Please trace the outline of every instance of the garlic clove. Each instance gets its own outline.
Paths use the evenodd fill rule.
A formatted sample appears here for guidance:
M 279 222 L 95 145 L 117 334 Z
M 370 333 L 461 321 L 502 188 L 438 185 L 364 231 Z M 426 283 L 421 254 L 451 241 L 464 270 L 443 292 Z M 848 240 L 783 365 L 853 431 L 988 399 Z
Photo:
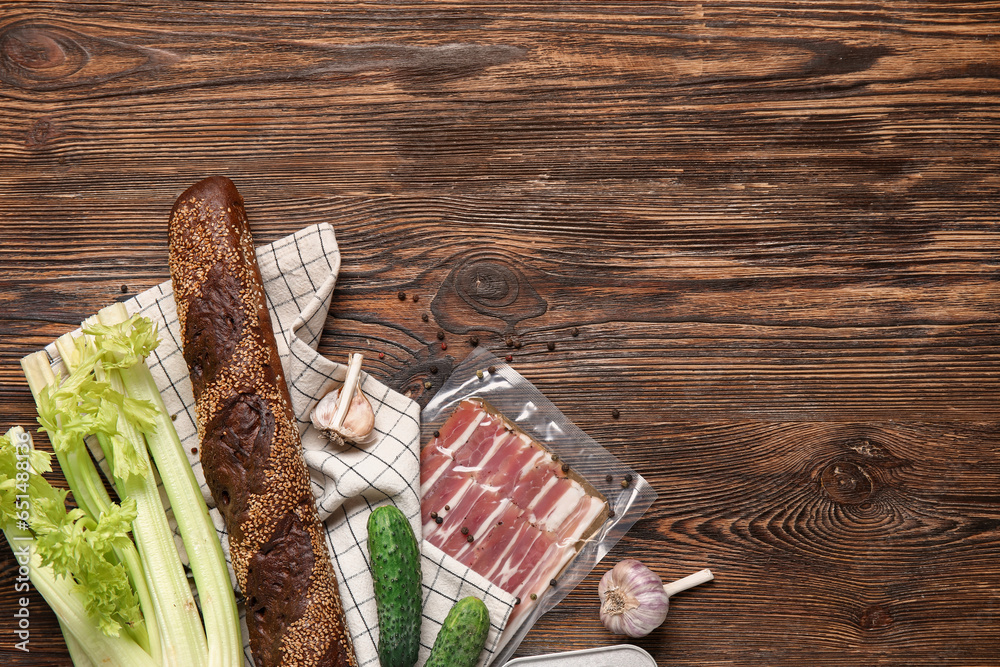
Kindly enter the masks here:
M 348 436 L 351 441 L 356 442 L 364 439 L 372 433 L 374 425 L 374 412 L 368 399 L 359 387 L 354 393 L 339 432 Z M 343 392 L 343 387 L 338 393 L 338 403 Z
M 325 437 L 336 445 L 354 444 L 359 445 L 367 444 L 374 439 L 374 411 L 370 402 L 359 387 L 360 369 L 363 356 L 359 354 L 352 354 L 349 359 L 347 375 L 344 384 L 338 389 L 328 392 L 315 406 L 310 417 L 313 424 Z

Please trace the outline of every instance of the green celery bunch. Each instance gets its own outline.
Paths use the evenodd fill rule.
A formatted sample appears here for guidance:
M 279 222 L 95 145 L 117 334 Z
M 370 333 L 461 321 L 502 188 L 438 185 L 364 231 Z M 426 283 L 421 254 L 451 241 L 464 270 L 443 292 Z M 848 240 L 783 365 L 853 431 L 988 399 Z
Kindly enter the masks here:
M 135 514 L 134 503 L 114 504 L 96 520 L 79 509 L 66 510 L 66 491 L 52 487 L 42 474 L 51 470 L 49 455 L 32 447 L 30 436 L 19 426 L 0 436 L 0 527 L 15 554 L 28 553 L 29 579 L 58 615 L 68 642 L 83 650 L 92 664 L 157 665 L 135 638 L 143 635 L 144 621 L 127 572 L 116 555 L 116 549 L 131 541 L 128 535 Z
M 122 627 L 157 665 L 235 667 L 244 663 L 235 597 L 222 550 L 202 495 L 144 359 L 158 344 L 158 331 L 148 318 L 130 317 L 119 303 L 84 323 L 84 336 L 63 335 L 56 344 L 68 373 L 63 379 L 53 374 L 44 351 L 21 360 L 35 399 L 43 432 L 47 433 L 79 508 L 58 515 L 59 493 L 32 494 L 33 543 L 42 564 L 60 577 L 73 562 L 81 564 L 71 575 L 88 615 L 102 634 L 113 637 Z M 205 620 L 199 614 L 170 529 L 154 471 L 154 461 L 187 552 Z M 93 436 L 105 454 L 120 504 L 111 502 L 84 442 Z M 67 643 L 86 652 L 86 645 L 71 627 Z M 108 603 L 104 607 L 88 601 L 85 592 L 92 589 Z M 129 525 L 135 542 L 120 531 Z

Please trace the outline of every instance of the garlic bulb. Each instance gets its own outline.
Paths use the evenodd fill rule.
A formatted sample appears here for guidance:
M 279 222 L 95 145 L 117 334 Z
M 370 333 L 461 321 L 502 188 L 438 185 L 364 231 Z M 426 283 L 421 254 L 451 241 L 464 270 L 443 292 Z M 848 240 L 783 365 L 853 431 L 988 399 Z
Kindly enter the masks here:
M 325 437 L 338 446 L 342 446 L 346 443 L 362 445 L 368 443 L 373 438 L 374 412 L 370 403 L 358 385 L 362 355 L 353 353 L 349 358 L 347 375 L 344 384 L 338 389 L 330 392 L 321 399 L 314 408 L 311 415 L 311 422 Z
M 642 637 L 650 633 L 664 621 L 668 612 L 670 596 L 693 586 L 713 579 L 712 573 L 706 569 L 665 586 L 659 576 L 637 560 L 625 558 L 602 576 L 598 589 L 601 601 L 600 616 L 603 623 L 612 633 L 623 634 L 633 637 Z

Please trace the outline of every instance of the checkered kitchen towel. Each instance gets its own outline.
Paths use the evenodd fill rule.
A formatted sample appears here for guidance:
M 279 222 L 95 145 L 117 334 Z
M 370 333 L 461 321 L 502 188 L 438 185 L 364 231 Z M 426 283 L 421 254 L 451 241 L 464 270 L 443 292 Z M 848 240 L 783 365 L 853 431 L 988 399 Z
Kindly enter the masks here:
M 418 538 L 422 529 L 419 513 L 419 467 L 420 411 L 417 404 L 363 373 L 361 387 L 375 408 L 375 429 L 379 437 L 374 445 L 336 450 L 310 425 L 309 414 L 322 395 L 343 383 L 347 366 L 322 357 L 316 350 L 329 309 L 341 258 L 331 225 L 323 224 L 308 227 L 256 250 L 284 370 L 302 436 L 305 459 L 310 470 L 316 503 L 327 530 L 327 542 L 333 556 L 345 610 L 360 666 L 377 666 L 377 615 L 366 549 L 368 513 L 379 505 L 393 503 L 408 517 Z M 457 600 L 472 594 L 484 600 L 490 610 L 492 627 L 480 665 L 488 665 L 497 649 L 496 645 L 515 599 L 430 544 L 422 540 L 424 602 L 419 665 L 424 663 L 446 614 Z M 193 394 L 181 350 L 181 337 L 169 280 L 124 302 L 130 313 L 138 312 L 154 320 L 161 329 L 161 344 L 147 360 L 186 452 L 198 447 Z M 228 543 L 224 523 L 207 487 L 197 454 L 188 454 L 228 559 Z M 56 367 L 60 364 L 54 343 L 46 348 Z M 248 643 L 244 648 L 248 666 L 252 664 Z M 94 453 L 107 474 L 99 447 Z

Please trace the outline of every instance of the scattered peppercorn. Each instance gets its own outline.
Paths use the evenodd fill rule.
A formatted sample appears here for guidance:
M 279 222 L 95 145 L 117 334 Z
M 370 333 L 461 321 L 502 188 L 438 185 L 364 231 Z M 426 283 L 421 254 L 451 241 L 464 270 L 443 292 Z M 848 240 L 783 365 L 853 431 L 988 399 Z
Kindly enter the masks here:
M 414 294 L 412 297 L 412 301 L 415 303 L 419 302 L 419 296 L 418 294 Z
M 492 374 L 496 373 L 496 366 L 492 365 L 487 368 L 488 372 Z
M 435 518 L 435 522 L 439 525 L 443 523 L 443 518 L 440 516 L 439 516 Z
M 439 430 L 435 430 L 433 434 L 435 438 L 436 438 L 440 437 L 440 433 Z
M 554 461 L 558 461 L 559 459 L 559 458 L 558 454 L 553 453 L 552 455 L 551 453 L 551 460 Z
M 520 349 L 522 346 L 522 341 L 519 339 L 515 341 L 514 345 L 515 349 Z
M 403 301 L 407 298 L 405 292 L 401 291 L 397 294 L 399 301 Z
M 464 535 L 468 535 L 469 534 L 469 530 L 468 528 L 463 526 L 461 529 L 461 533 Z
M 514 343 L 513 338 L 511 337 L 507 337 L 505 341 L 506 346 L 509 347 L 513 347 Z
M 447 350 L 447 343 L 442 341 L 440 346 L 442 350 Z
M 429 321 L 429 317 L 427 313 L 422 313 L 421 315 L 421 319 L 423 322 L 427 322 Z
M 551 579 L 550 582 L 550 586 L 555 587 L 557 584 L 557 580 L 555 579 Z
M 570 468 L 569 464 L 565 463 L 562 466 L 562 470 L 564 473 L 568 473 L 570 469 Z
M 444 509 L 447 511 L 450 511 L 450 507 L 449 505 L 445 505 Z
M 625 481 L 629 483 L 630 483 L 634 480 L 633 475 L 629 473 L 624 476 Z
M 615 512 L 612 508 L 612 510 L 609 510 L 608 514 L 609 518 L 613 518 L 615 516 Z
M 438 340 L 444 340 L 445 336 L 445 332 L 444 331 L 439 329 L 436 334 Z
M 549 341 L 547 344 L 547 349 L 550 351 L 554 351 L 556 348 L 555 342 Z
M 575 327 L 571 330 L 571 334 L 573 337 L 577 337 L 579 334 L 579 329 L 576 327 Z
M 478 346 L 479 342 L 479 340 L 478 336 L 470 336 L 469 341 L 470 345 L 474 347 Z
M 481 380 L 484 378 L 484 374 L 483 374 L 482 370 L 477 370 L 476 373 L 477 378 Z
M 380 359 L 384 359 L 385 355 L 384 352 L 379 352 L 378 354 L 378 358 Z
M 607 474 L 605 479 L 607 483 L 611 483 L 613 481 L 613 477 L 611 474 Z
M 192 447 L 191 449 L 191 453 L 193 454 L 197 454 L 198 452 L 198 451 L 197 447 Z
M 503 525 L 503 522 L 502 521 L 498 521 L 497 524 L 498 526 Z
M 438 513 L 433 511 L 429 514 L 432 519 L 436 519 L 438 515 Z
M 627 480 L 623 479 L 620 484 L 622 488 L 628 488 L 629 484 L 629 483 Z
M 531 600 L 536 600 L 537 598 L 537 594 L 533 593 L 531 593 L 529 597 L 530 597 Z
M 172 416 L 171 414 L 171 421 L 176 421 L 177 417 L 177 414 L 173 414 Z
M 521 601 L 520 597 L 516 597 L 515 600 L 515 605 L 519 605 L 521 602 Z
M 123 294 L 128 292 L 128 288 L 127 285 L 123 284 L 120 289 Z
M 467 542 L 471 543 L 475 540 L 474 539 L 472 535 L 468 535 L 467 538 Z
M 437 374 L 439 370 L 437 366 L 433 365 L 429 367 L 429 370 L 431 374 Z
M 431 389 L 433 385 L 432 384 L 429 380 L 423 383 L 424 388 L 427 389 Z
M 617 409 L 613 409 L 611 413 L 611 414 L 614 419 L 618 419 L 620 416 L 620 411 Z
M 510 363 L 511 362 L 513 361 L 513 356 L 509 354 L 505 357 L 506 362 Z

